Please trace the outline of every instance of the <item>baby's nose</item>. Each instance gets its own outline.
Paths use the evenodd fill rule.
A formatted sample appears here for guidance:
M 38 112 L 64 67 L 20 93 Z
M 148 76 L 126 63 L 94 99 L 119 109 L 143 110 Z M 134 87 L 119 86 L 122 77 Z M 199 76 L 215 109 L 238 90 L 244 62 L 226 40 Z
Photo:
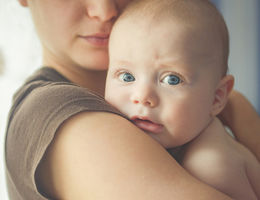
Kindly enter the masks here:
M 153 90 L 149 89 L 150 90 L 145 90 L 137 91 L 132 95 L 132 99 L 131 99 L 134 104 L 141 104 L 145 106 L 153 108 L 157 106 L 159 103 L 159 99 L 157 94 Z

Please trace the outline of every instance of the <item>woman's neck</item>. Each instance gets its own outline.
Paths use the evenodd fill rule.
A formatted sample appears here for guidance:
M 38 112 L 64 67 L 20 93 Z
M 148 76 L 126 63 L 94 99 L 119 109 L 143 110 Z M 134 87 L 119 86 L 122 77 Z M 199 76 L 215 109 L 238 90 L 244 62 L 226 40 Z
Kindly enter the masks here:
M 89 89 L 89 90 L 102 96 L 104 96 L 105 86 L 105 82 L 106 78 L 107 70 L 101 71 L 95 70 L 91 70 L 78 67 L 70 67 L 70 68 L 59 65 L 52 65 L 44 64 L 55 69 L 56 70 L 69 80 L 74 83 L 82 87 Z

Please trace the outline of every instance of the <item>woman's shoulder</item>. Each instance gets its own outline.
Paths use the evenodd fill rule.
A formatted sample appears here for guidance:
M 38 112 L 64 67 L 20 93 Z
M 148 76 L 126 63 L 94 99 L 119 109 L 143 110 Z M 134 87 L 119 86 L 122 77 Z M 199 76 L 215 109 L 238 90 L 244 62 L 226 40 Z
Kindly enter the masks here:
M 40 120 L 46 120 L 46 118 L 53 117 L 56 113 L 56 115 L 69 113 L 74 114 L 81 111 L 104 111 L 113 112 L 119 114 L 119 112 L 105 101 L 104 98 L 92 92 L 87 89 L 74 84 L 70 82 L 55 70 L 50 68 L 45 67 L 35 72 L 32 76 L 28 78 L 24 85 L 21 86 L 14 96 L 13 101 L 13 105 L 10 114 L 12 115 L 16 115 L 18 111 L 27 117 L 32 117 L 32 115 L 39 115 L 39 117 L 43 117 L 45 118 Z
M 14 97 L 13 105 L 10 111 L 6 133 L 6 158 L 7 170 L 11 177 L 11 179 L 8 178 L 8 183 L 10 183 L 12 179 L 17 185 L 23 185 L 20 189 L 27 195 L 28 199 L 35 198 L 31 195 L 39 194 L 36 192 L 34 174 L 39 163 L 42 159 L 47 149 L 52 142 L 60 126 L 72 118 L 80 113 L 87 112 L 95 113 L 96 112 L 104 113 L 108 112 L 120 115 L 120 113 L 111 106 L 105 102 L 103 98 L 85 89 L 64 80 L 52 79 L 50 77 L 37 74 L 29 78 L 23 86 L 19 89 Z M 75 130 L 74 136 L 78 136 Z M 33 187 L 35 191 L 31 191 Z
M 28 80 L 18 91 L 14 97 L 13 105 L 10 111 L 7 129 L 7 145 L 11 143 L 20 138 L 21 140 L 25 139 L 24 136 L 27 135 L 32 144 L 34 142 L 30 136 L 35 136 L 35 141 L 38 137 L 42 137 L 43 141 L 51 141 L 57 130 L 65 121 L 81 112 L 108 112 L 118 114 L 116 115 L 121 115 L 117 110 L 107 103 L 105 102 L 104 98 L 93 93 L 84 88 L 78 86 L 66 81 L 50 79 L 42 74 Z

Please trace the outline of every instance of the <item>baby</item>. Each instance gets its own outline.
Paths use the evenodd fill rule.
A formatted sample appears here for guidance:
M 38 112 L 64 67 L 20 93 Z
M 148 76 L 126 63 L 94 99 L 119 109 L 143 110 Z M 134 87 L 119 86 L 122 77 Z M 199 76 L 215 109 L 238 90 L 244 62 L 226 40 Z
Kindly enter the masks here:
M 229 46 L 229 41 L 227 28 L 222 16 L 208 0 L 139 0 L 132 3 L 122 14 L 114 26 L 111 34 L 109 47 L 110 59 L 106 88 L 106 100 L 121 111 L 136 125 L 156 140 L 167 149 L 171 149 L 182 146 L 179 152 L 181 165 L 194 176 L 235 199 L 248 200 L 255 200 L 260 199 L 260 165 L 252 153 L 229 136 L 217 116 L 225 106 L 229 94 L 232 89 L 234 81 L 233 77 L 227 73 Z

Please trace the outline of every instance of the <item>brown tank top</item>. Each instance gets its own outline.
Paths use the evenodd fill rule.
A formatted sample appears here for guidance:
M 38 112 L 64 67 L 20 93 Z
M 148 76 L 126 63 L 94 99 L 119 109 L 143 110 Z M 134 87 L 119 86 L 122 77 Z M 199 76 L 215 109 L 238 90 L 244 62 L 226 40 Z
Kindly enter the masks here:
M 10 111 L 6 134 L 5 152 L 6 162 L 6 174 L 8 191 L 10 200 L 41 200 L 46 199 L 37 189 L 34 175 L 35 171 L 47 148 L 54 137 L 55 133 L 59 127 L 65 120 L 78 113 L 84 111 L 97 111 L 110 112 L 120 114 L 118 111 L 105 102 L 103 98 L 90 92 L 86 89 L 75 85 L 71 83 L 64 77 L 52 68 L 43 67 L 30 77 L 20 89 L 15 93 L 13 100 L 13 105 Z

